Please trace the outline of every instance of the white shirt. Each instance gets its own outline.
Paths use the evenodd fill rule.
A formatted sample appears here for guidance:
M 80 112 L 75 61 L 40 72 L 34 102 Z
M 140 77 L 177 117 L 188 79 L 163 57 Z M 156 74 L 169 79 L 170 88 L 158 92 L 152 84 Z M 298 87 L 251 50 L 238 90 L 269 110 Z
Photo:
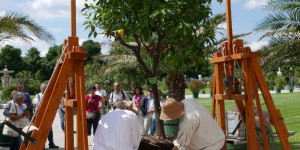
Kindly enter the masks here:
M 147 112 L 150 112 L 150 107 L 152 102 L 153 104 L 153 99 L 152 98 L 148 96 L 147 99 L 148 99 L 147 108 Z
M 102 97 L 100 98 L 105 98 L 103 97 L 107 96 L 107 94 L 105 90 L 101 89 L 99 92 L 98 89 L 95 93 L 95 95 L 98 95 Z
M 205 108 L 203 105 L 196 101 L 191 99 L 186 99 L 181 101 L 184 105 L 184 109 L 185 113 L 180 119 L 179 127 L 179 131 L 176 140 L 172 143 L 180 149 L 178 150 L 218 150 L 222 148 L 225 142 L 225 136 L 223 132 L 211 115 Z
M 9 113 L 17 113 L 18 116 L 23 115 L 23 114 L 25 111 L 27 107 L 25 104 L 23 104 L 20 106 L 16 103 L 12 103 Z M 28 125 L 29 121 L 30 120 L 26 117 L 24 117 L 20 119 L 14 121 L 16 127 L 17 126 L 18 128 L 22 128 Z
M 115 91 L 110 94 L 109 102 L 121 101 L 125 100 L 129 100 L 127 93 L 124 91 L 123 90 L 123 95 L 121 89 L 119 93 L 116 93 Z M 124 93 L 124 98 L 123 96 Z
M 154 105 L 154 101 L 152 100 L 150 105 L 150 109 L 154 109 L 155 111 Z M 155 113 L 154 111 L 153 116 L 152 118 L 155 119 Z M 162 104 L 161 99 L 160 101 L 160 107 Z
M 38 93 L 33 100 L 33 104 L 36 105 L 40 104 L 42 100 L 43 94 L 42 93 Z
M 117 109 L 115 110 L 110 112 L 103 116 L 99 122 L 95 135 L 93 143 L 93 150 L 137 150 L 139 146 L 139 144 L 141 140 L 141 135 L 139 129 L 139 127 L 138 118 L 136 114 L 128 110 L 123 110 Z

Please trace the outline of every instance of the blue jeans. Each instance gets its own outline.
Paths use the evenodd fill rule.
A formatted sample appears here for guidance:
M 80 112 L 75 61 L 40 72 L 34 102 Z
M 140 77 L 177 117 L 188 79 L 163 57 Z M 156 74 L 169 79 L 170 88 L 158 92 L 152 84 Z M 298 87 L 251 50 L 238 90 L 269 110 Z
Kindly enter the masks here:
M 17 137 L 11 137 L 10 150 L 19 150 L 20 147 L 22 142 L 21 136 L 20 135 Z
M 156 119 L 152 118 L 152 122 L 151 126 L 150 135 L 152 135 L 153 136 L 156 130 Z

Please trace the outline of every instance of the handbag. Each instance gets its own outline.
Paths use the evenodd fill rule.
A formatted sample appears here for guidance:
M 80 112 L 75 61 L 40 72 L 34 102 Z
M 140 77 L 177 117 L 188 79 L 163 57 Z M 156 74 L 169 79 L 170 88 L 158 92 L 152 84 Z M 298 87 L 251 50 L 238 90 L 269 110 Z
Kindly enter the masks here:
M 10 128 L 10 127 L 5 124 L 3 128 L 2 134 L 5 136 L 14 137 L 18 137 L 19 135 L 19 133 L 18 133 L 14 130 Z M 17 108 L 15 104 L 16 110 L 17 113 Z M 14 125 L 13 121 L 10 122 Z
M 89 119 L 94 119 L 96 115 L 96 113 L 94 112 L 90 112 L 86 111 L 86 118 Z

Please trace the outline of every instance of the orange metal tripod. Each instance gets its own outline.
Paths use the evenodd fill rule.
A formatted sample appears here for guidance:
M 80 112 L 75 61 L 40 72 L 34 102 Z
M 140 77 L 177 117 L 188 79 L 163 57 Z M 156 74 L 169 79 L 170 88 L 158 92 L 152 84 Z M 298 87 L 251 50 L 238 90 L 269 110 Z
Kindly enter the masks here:
M 66 96 L 64 101 L 65 107 L 65 149 L 70 150 L 74 150 L 74 141 L 73 112 L 73 108 L 77 108 L 76 120 L 77 136 L 77 149 L 82 150 L 88 150 L 87 130 L 86 119 L 86 102 L 84 98 L 84 61 L 88 56 L 87 52 L 84 52 L 82 46 L 79 46 L 78 37 L 76 37 L 76 0 L 71 0 L 71 37 L 64 41 L 63 51 L 61 56 L 58 60 L 50 81 L 44 94 L 38 113 L 34 122 L 34 126 L 39 128 L 38 132 L 36 129 L 32 134 L 32 137 L 38 140 L 38 143 L 36 144 L 29 142 L 26 147 L 23 142 L 20 149 L 23 150 L 39 150 L 43 149 L 61 100 L 65 90 L 67 88 Z
M 254 99 L 255 99 L 263 140 L 264 149 L 269 150 L 269 146 L 263 116 L 257 85 L 259 86 L 272 121 L 274 125 L 282 146 L 283 150 L 290 150 L 291 148 L 288 139 L 289 135 L 286 127 L 280 112 L 275 106 L 257 59 L 260 55 L 260 52 L 251 52 L 251 48 L 243 46 L 243 40 L 232 40 L 232 29 L 230 0 L 226 0 L 226 18 L 228 42 L 222 43 L 222 53 L 219 52 L 214 54 L 214 58 L 210 59 L 210 63 L 214 63 L 214 77 L 212 109 L 212 116 L 216 117 L 216 104 L 217 108 L 218 123 L 226 135 L 225 114 L 225 100 L 234 100 L 239 110 L 240 114 L 244 116 L 242 119 L 245 125 L 247 133 L 247 146 L 249 150 L 254 150 L 261 149 L 256 136 L 254 106 Z M 242 79 L 244 83 L 245 92 L 242 95 L 241 88 L 241 82 L 236 79 L 234 71 L 236 65 L 242 69 Z M 225 93 L 224 95 L 223 73 L 225 80 Z M 226 149 L 226 144 L 223 148 Z

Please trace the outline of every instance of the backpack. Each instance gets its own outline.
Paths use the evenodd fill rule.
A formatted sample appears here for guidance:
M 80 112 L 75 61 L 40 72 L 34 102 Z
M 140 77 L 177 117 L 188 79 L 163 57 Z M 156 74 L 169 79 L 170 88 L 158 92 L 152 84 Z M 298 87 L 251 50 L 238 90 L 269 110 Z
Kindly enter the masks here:
M 121 90 L 122 95 L 123 99 L 124 100 L 125 100 L 125 96 L 123 90 Z M 113 92 L 112 95 L 112 99 L 113 101 L 114 94 Z

